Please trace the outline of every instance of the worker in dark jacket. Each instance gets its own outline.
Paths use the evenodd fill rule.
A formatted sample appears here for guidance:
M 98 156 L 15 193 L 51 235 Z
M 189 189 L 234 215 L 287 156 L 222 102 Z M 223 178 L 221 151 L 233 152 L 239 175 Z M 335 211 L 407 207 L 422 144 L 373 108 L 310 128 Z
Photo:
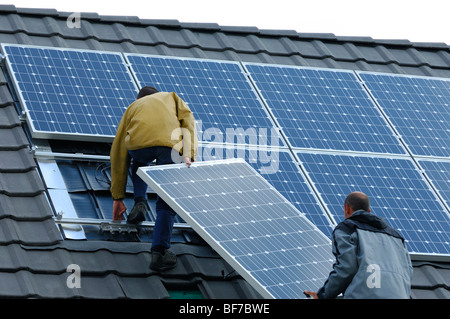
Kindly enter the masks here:
M 317 299 L 324 299 L 335 298 L 342 293 L 344 298 L 350 298 L 367 299 L 374 298 L 395 299 L 410 298 L 411 277 L 413 271 L 409 255 L 402 236 L 381 218 L 370 213 L 369 197 L 361 192 L 353 192 L 345 199 L 344 210 L 345 220 L 337 225 L 333 232 L 333 244 L 332 251 L 337 259 L 330 274 L 324 285 L 317 292 L 305 291 L 305 294 Z

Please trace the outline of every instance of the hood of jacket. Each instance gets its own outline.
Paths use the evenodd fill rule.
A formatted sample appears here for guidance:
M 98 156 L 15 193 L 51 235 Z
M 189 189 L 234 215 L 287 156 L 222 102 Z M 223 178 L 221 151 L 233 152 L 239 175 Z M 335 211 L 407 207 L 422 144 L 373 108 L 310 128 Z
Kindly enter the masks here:
M 385 220 L 381 217 L 375 215 L 367 211 L 361 210 L 357 210 L 348 218 L 342 222 L 338 224 L 336 228 L 344 231 L 347 233 L 351 233 L 359 229 L 375 232 L 381 232 L 386 234 L 392 236 L 402 239 L 403 242 L 404 239 L 399 232 L 387 224 Z
M 350 220 L 365 224 L 381 230 L 381 229 L 385 229 L 388 225 L 383 218 L 375 215 L 363 210 L 359 210 L 355 212 L 349 217 Z

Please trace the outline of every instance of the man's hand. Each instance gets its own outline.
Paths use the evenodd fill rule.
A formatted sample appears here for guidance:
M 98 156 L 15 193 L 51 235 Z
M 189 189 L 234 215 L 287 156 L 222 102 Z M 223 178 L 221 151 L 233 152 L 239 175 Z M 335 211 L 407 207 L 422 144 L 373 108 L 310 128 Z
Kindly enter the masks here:
M 316 292 L 310 291 L 304 291 L 304 294 L 313 298 L 314 299 L 319 299 Z
M 193 161 L 190 160 L 192 159 L 186 156 L 182 159 L 184 160 L 184 164 L 185 162 L 189 168 L 190 167 Z
M 114 200 L 113 207 L 113 220 L 122 220 L 124 219 L 123 214 L 126 212 L 127 208 L 123 202 L 122 200 Z

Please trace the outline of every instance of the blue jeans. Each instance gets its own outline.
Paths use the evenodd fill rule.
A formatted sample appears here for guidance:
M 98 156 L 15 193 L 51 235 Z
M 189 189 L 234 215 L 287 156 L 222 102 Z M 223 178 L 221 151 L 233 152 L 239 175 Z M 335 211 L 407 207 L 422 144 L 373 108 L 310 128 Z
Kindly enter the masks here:
M 134 199 L 141 198 L 146 199 L 147 185 L 137 174 L 137 168 L 144 166 L 149 166 L 152 161 L 156 160 L 156 165 L 174 164 L 173 163 L 171 155 L 173 148 L 157 146 L 155 147 L 151 147 L 129 151 L 131 159 L 132 179 L 134 190 Z M 156 211 L 157 217 L 155 223 L 152 246 L 152 248 L 157 246 L 169 249 L 170 245 L 174 220 L 176 214 L 168 204 L 158 196 L 156 203 Z

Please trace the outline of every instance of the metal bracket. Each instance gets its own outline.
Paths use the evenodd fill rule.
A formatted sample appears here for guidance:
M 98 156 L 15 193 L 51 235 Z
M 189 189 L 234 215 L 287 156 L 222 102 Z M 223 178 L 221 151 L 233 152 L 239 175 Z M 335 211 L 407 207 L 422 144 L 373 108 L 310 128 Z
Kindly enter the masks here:
M 153 228 L 155 224 L 154 222 L 144 221 L 136 225 L 127 223 L 126 221 L 117 221 L 101 219 L 83 218 L 66 218 L 62 217 L 61 212 L 54 218 L 55 223 L 65 225 L 69 224 L 82 225 L 92 225 L 99 226 L 106 230 L 109 229 L 126 231 L 126 229 L 130 229 L 130 233 L 135 231 L 132 229 L 143 228 Z M 188 230 L 192 229 L 192 227 L 185 223 L 174 223 L 173 229 Z
M 108 223 L 106 222 L 100 224 L 100 229 L 105 232 L 116 233 L 125 233 L 129 234 L 132 233 L 136 233 L 138 232 L 136 227 L 132 225 L 128 224 L 117 223 L 111 222 Z

